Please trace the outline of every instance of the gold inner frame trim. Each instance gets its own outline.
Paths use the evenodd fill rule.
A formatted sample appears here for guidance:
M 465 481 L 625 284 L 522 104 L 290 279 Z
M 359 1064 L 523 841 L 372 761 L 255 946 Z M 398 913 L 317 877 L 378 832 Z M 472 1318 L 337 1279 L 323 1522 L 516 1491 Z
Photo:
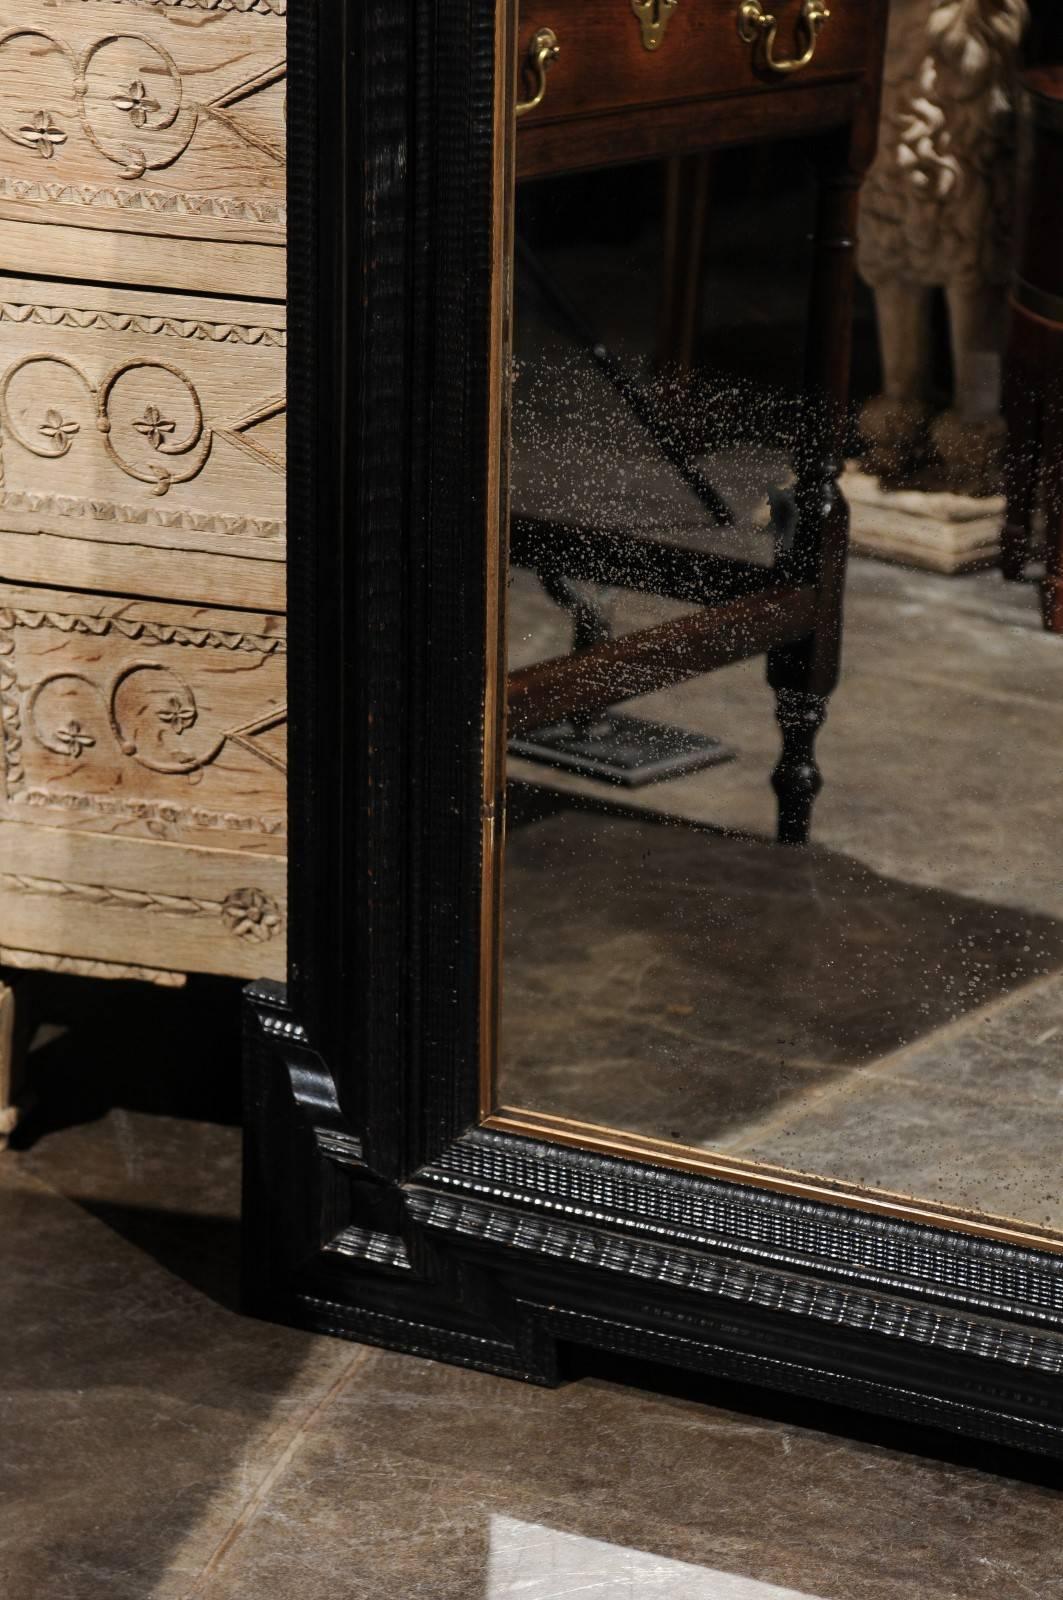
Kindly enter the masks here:
M 517 72 L 517 0 L 496 0 L 490 352 L 486 478 L 485 575 L 485 663 L 481 805 L 481 851 L 479 984 L 479 1099 L 481 1120 L 493 1103 L 502 971 L 502 912 L 506 766 L 506 575 L 508 564 L 509 487 L 509 375 L 511 347 Z
M 485 1114 L 480 1125 L 491 1130 L 557 1143 L 569 1147 L 781 1193 L 837 1207 L 842 1207 L 995 1240 L 1007 1244 L 1063 1255 L 1063 1235 L 1019 1220 L 985 1214 L 876 1189 L 863 1189 L 835 1180 L 721 1155 L 680 1144 L 539 1112 L 503 1107 Z
M 502 972 L 502 927 L 506 760 L 506 612 L 504 576 L 508 565 L 509 480 L 509 399 L 505 378 L 510 370 L 517 85 L 518 73 L 517 0 L 496 0 L 493 243 L 486 520 L 484 738 L 481 799 L 482 835 L 480 914 L 479 1074 L 480 1127 L 813 1201 L 1062 1255 L 1063 1234 L 1011 1219 L 726 1156 L 697 1148 L 540 1112 L 494 1105 Z

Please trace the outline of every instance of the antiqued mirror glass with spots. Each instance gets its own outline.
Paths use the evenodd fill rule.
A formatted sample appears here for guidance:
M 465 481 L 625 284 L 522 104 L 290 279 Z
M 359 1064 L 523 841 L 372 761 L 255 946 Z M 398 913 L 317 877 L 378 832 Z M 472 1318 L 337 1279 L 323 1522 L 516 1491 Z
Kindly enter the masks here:
M 0 960 L 8 977 L 28 967 L 181 986 L 189 973 L 284 978 L 286 937 L 285 418 L 286 0 L 0 0 L 0 662 L 5 787 L 0 805 Z M 13 1121 L 10 1050 L 0 1048 L 0 1125 Z M 4 985 L 1 1039 L 10 1042 L 11 985 Z
M 724 28 L 723 7 L 590 7 L 578 29 L 543 3 L 521 7 L 515 157 L 511 506 L 505 590 L 507 803 L 498 1019 L 488 1120 L 497 1126 L 1058 1249 L 1063 1243 L 1057 1152 L 1063 1128 L 1063 827 L 1057 790 L 1063 675 L 1056 587 L 1059 461 L 1043 416 L 1063 370 L 1063 252 L 1034 248 L 1063 127 L 1058 79 L 1020 79 L 1023 5 L 1001 6 L 980 76 L 932 32 L 928 5 L 893 7 L 883 107 L 870 92 L 838 99 L 869 47 L 855 6 L 789 8 L 787 29 L 770 39 L 749 6 Z M 1001 202 L 1018 191 L 1017 107 L 1027 123 L 1026 211 Z M 1029 307 L 1006 315 L 1007 282 L 1024 249 Z M 1039 607 L 1035 560 L 1047 539 L 1049 571 Z

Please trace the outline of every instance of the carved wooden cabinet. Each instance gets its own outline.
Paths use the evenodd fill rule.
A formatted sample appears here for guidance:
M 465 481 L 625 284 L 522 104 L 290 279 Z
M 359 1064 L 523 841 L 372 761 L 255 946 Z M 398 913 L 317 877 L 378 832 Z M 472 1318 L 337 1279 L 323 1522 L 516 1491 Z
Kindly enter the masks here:
M 280 978 L 285 962 L 285 0 L 0 0 L 0 654 L 4 787 L 0 810 L 0 958 L 9 967 L 41 966 L 175 982 L 189 971 Z M 0 1135 L 9 1121 L 7 1067 L 0 1067 Z

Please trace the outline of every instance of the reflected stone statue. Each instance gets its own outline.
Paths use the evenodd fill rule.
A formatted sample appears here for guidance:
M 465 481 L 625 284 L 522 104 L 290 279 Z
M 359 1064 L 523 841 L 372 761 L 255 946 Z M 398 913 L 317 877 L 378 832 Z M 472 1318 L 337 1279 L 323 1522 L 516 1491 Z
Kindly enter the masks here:
M 1000 416 L 1000 376 L 1015 160 L 1013 78 L 1028 11 L 1027 0 L 892 0 L 879 148 L 862 196 L 859 267 L 875 293 L 883 367 L 883 393 L 866 403 L 860 427 L 869 447 L 865 467 L 891 484 L 903 482 L 930 459 L 939 470 L 937 486 L 979 496 L 999 489 L 1003 428 Z M 945 290 L 955 386 L 950 408 L 934 417 L 931 408 L 930 305 L 934 289 Z

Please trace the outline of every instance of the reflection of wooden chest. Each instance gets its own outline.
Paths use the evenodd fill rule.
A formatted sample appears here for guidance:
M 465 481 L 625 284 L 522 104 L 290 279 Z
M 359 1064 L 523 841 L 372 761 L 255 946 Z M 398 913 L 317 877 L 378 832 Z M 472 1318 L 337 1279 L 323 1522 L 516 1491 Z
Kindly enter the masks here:
M 4 790 L 0 806 L 0 958 L 9 963 L 161 977 L 197 970 L 251 978 L 285 974 L 284 294 L 285 0 L 0 0 L 0 562 L 0 657 Z
M 523 178 L 682 154 L 760 138 L 769 123 L 778 137 L 800 135 L 849 122 L 860 105 L 877 96 L 883 11 L 879 0 L 841 0 L 829 9 L 815 0 L 746 0 L 760 22 L 743 22 L 741 0 L 583 0 L 577 7 L 521 0 L 518 39 L 524 93 L 535 87 L 527 67 L 537 33 L 546 28 L 557 41 L 557 56 L 550 61 L 543 100 L 520 122 L 516 173 Z M 807 58 L 795 73 L 793 58 Z M 773 71 L 768 56 L 784 65 Z

